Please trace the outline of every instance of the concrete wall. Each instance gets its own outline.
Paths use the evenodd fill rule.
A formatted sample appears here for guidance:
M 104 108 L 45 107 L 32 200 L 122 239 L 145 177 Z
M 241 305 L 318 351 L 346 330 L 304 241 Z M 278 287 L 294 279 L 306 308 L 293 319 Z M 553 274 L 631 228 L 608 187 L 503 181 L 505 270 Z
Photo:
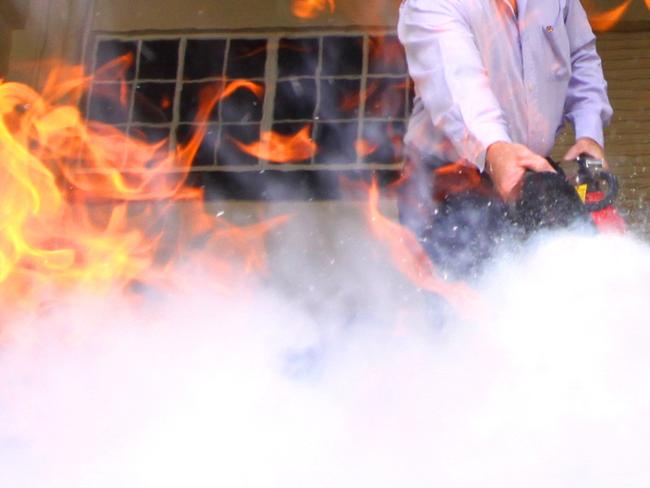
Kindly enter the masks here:
M 37 85 L 46 74 L 39 61 L 46 59 L 62 59 L 75 63 L 80 60 L 90 31 L 90 22 L 94 6 L 94 0 L 13 0 L 15 1 L 3 0 L 7 3 L 12 3 L 20 14 L 23 28 L 15 29 L 11 37 L 11 50 L 9 60 L 9 78 Z
M 219 29 L 297 27 L 332 25 L 336 26 L 347 25 L 394 25 L 400 0 L 336 0 L 336 8 L 333 14 L 326 13 L 309 21 L 298 19 L 291 12 L 292 0 L 223 0 L 219 1 L 207 0 L 189 0 L 163 3 L 158 1 L 146 0 L 96 0 L 95 15 L 93 19 L 93 29 L 102 30 L 179 29 Z M 642 0 L 634 0 L 623 19 L 623 24 L 650 22 L 650 14 Z M 583 2 L 593 11 L 605 11 L 620 5 L 622 0 L 591 0 Z
M 399 0 L 338 0 L 334 14 L 327 12 L 310 20 L 297 19 L 292 13 L 292 0 L 165 0 L 0 0 L 0 18 L 4 18 L 3 5 L 21 12 L 24 28 L 19 29 L 17 25 L 3 32 L 0 24 L 0 68 L 3 55 L 11 60 L 10 71 L 11 78 L 36 83 L 41 75 L 36 66 L 25 69 L 25 64 L 40 59 L 56 57 L 78 62 L 82 59 L 83 51 L 91 35 L 98 32 L 138 32 L 157 31 L 281 29 L 308 29 L 312 27 L 336 27 L 356 25 L 394 26 Z
M 15 29 L 24 29 L 24 24 L 25 16 L 19 5 L 11 1 L 5 0 L 0 0 L 0 75 L 5 75 L 9 69 L 10 56 L 12 51 L 12 35 Z
M 311 20 L 301 20 L 292 14 L 292 0 L 223 0 L 219 1 L 207 0 L 192 0 L 168 2 L 162 7 L 160 2 L 154 2 L 150 0 L 97 0 L 93 22 L 93 30 L 112 30 L 117 29 L 123 31 L 149 29 L 240 29 L 271 28 L 307 28 L 311 26 L 382 25 L 394 25 L 400 0 L 336 0 L 336 10 L 331 14 L 327 11 Z
M 14 31 L 11 46 L 11 57 L 14 67 L 24 61 L 56 56 L 76 61 L 80 59 L 89 34 L 102 31 L 115 32 L 130 32 L 180 30 L 297 29 L 307 29 L 311 27 L 374 26 L 394 26 L 400 0 L 337 0 L 334 14 L 327 11 L 311 20 L 297 19 L 292 12 L 292 0 L 51 0 L 0 0 L 0 18 L 16 17 L 5 12 L 21 12 L 23 29 Z M 633 0 L 628 11 L 616 28 L 622 30 L 650 29 L 650 13 L 643 0 Z M 592 11 L 605 11 L 620 4 L 623 0 L 582 0 Z M 0 57 L 9 50 L 8 31 L 4 33 L 0 30 Z M 20 29 L 20 23 L 12 22 L 12 29 Z

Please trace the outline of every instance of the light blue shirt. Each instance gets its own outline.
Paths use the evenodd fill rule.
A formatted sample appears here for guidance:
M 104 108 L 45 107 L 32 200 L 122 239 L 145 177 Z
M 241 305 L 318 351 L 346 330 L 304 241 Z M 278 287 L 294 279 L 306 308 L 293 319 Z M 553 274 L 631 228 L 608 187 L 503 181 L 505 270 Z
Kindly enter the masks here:
M 404 0 L 400 8 L 398 35 L 405 48 L 410 75 L 414 80 L 416 97 L 405 140 L 407 146 L 425 156 L 432 156 L 445 161 L 468 160 L 483 170 L 487 146 L 498 141 L 521 143 L 544 157 L 551 153 L 558 130 L 568 121 L 574 126 L 576 138 L 591 137 L 604 147 L 603 129 L 612 115 L 600 59 L 595 48 L 595 38 L 579 0 L 518 0 L 518 17 L 507 0 Z

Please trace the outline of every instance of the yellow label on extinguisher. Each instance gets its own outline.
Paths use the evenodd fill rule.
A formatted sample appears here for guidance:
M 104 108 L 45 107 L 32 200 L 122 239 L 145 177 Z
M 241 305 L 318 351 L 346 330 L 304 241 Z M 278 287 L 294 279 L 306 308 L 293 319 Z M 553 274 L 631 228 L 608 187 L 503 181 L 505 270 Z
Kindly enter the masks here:
M 586 199 L 587 189 L 587 184 L 582 184 L 577 187 L 576 190 L 582 202 L 585 203 Z

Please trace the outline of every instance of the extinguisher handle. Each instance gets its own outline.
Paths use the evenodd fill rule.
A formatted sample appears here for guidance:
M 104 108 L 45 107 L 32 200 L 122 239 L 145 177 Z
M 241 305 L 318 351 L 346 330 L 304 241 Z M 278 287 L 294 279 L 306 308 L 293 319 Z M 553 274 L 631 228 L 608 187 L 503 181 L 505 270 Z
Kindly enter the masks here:
M 607 190 L 603 198 L 597 201 L 584 203 L 588 212 L 597 212 L 603 210 L 603 209 L 613 205 L 614 201 L 618 194 L 619 190 L 618 180 L 614 174 L 607 171 L 602 171 L 597 175 L 597 179 L 606 184 Z
M 612 205 L 618 195 L 619 189 L 618 181 L 615 175 L 608 171 L 602 170 L 602 161 L 596 160 L 590 155 L 582 152 L 576 160 L 580 170 L 598 182 L 606 184 L 606 192 L 601 200 L 585 203 L 585 209 L 589 212 L 597 212 Z M 566 174 L 559 163 L 555 161 L 551 158 L 547 158 L 548 162 L 559 175 L 566 178 Z M 590 170 L 590 164 L 592 169 Z
M 553 159 L 549 157 L 545 158 L 551 166 L 558 174 L 564 178 L 566 178 L 566 174 L 560 164 Z

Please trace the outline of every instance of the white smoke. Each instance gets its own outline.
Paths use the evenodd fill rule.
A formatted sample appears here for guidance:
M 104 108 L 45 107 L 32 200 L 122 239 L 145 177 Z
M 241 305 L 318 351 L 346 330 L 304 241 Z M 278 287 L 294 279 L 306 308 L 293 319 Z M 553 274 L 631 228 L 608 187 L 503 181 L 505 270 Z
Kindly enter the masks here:
M 395 274 L 375 267 L 362 243 L 340 239 L 342 259 L 331 264 L 327 280 L 320 270 L 294 269 L 301 280 L 293 289 L 271 281 L 227 294 L 212 285 L 213 279 L 191 271 L 195 287 L 179 295 L 150 294 L 138 303 L 121 298 L 61 297 L 55 305 L 11 324 L 11 334 L 0 350 L 0 486 L 9 488 L 146 487 L 502 487 L 650 487 L 650 355 L 650 247 L 628 237 L 557 234 L 534 242 L 524 251 L 498 260 L 479 287 L 488 304 L 486 313 L 475 321 L 442 320 L 437 301 L 399 283 Z M 310 277 L 322 281 L 313 288 L 305 286 Z

